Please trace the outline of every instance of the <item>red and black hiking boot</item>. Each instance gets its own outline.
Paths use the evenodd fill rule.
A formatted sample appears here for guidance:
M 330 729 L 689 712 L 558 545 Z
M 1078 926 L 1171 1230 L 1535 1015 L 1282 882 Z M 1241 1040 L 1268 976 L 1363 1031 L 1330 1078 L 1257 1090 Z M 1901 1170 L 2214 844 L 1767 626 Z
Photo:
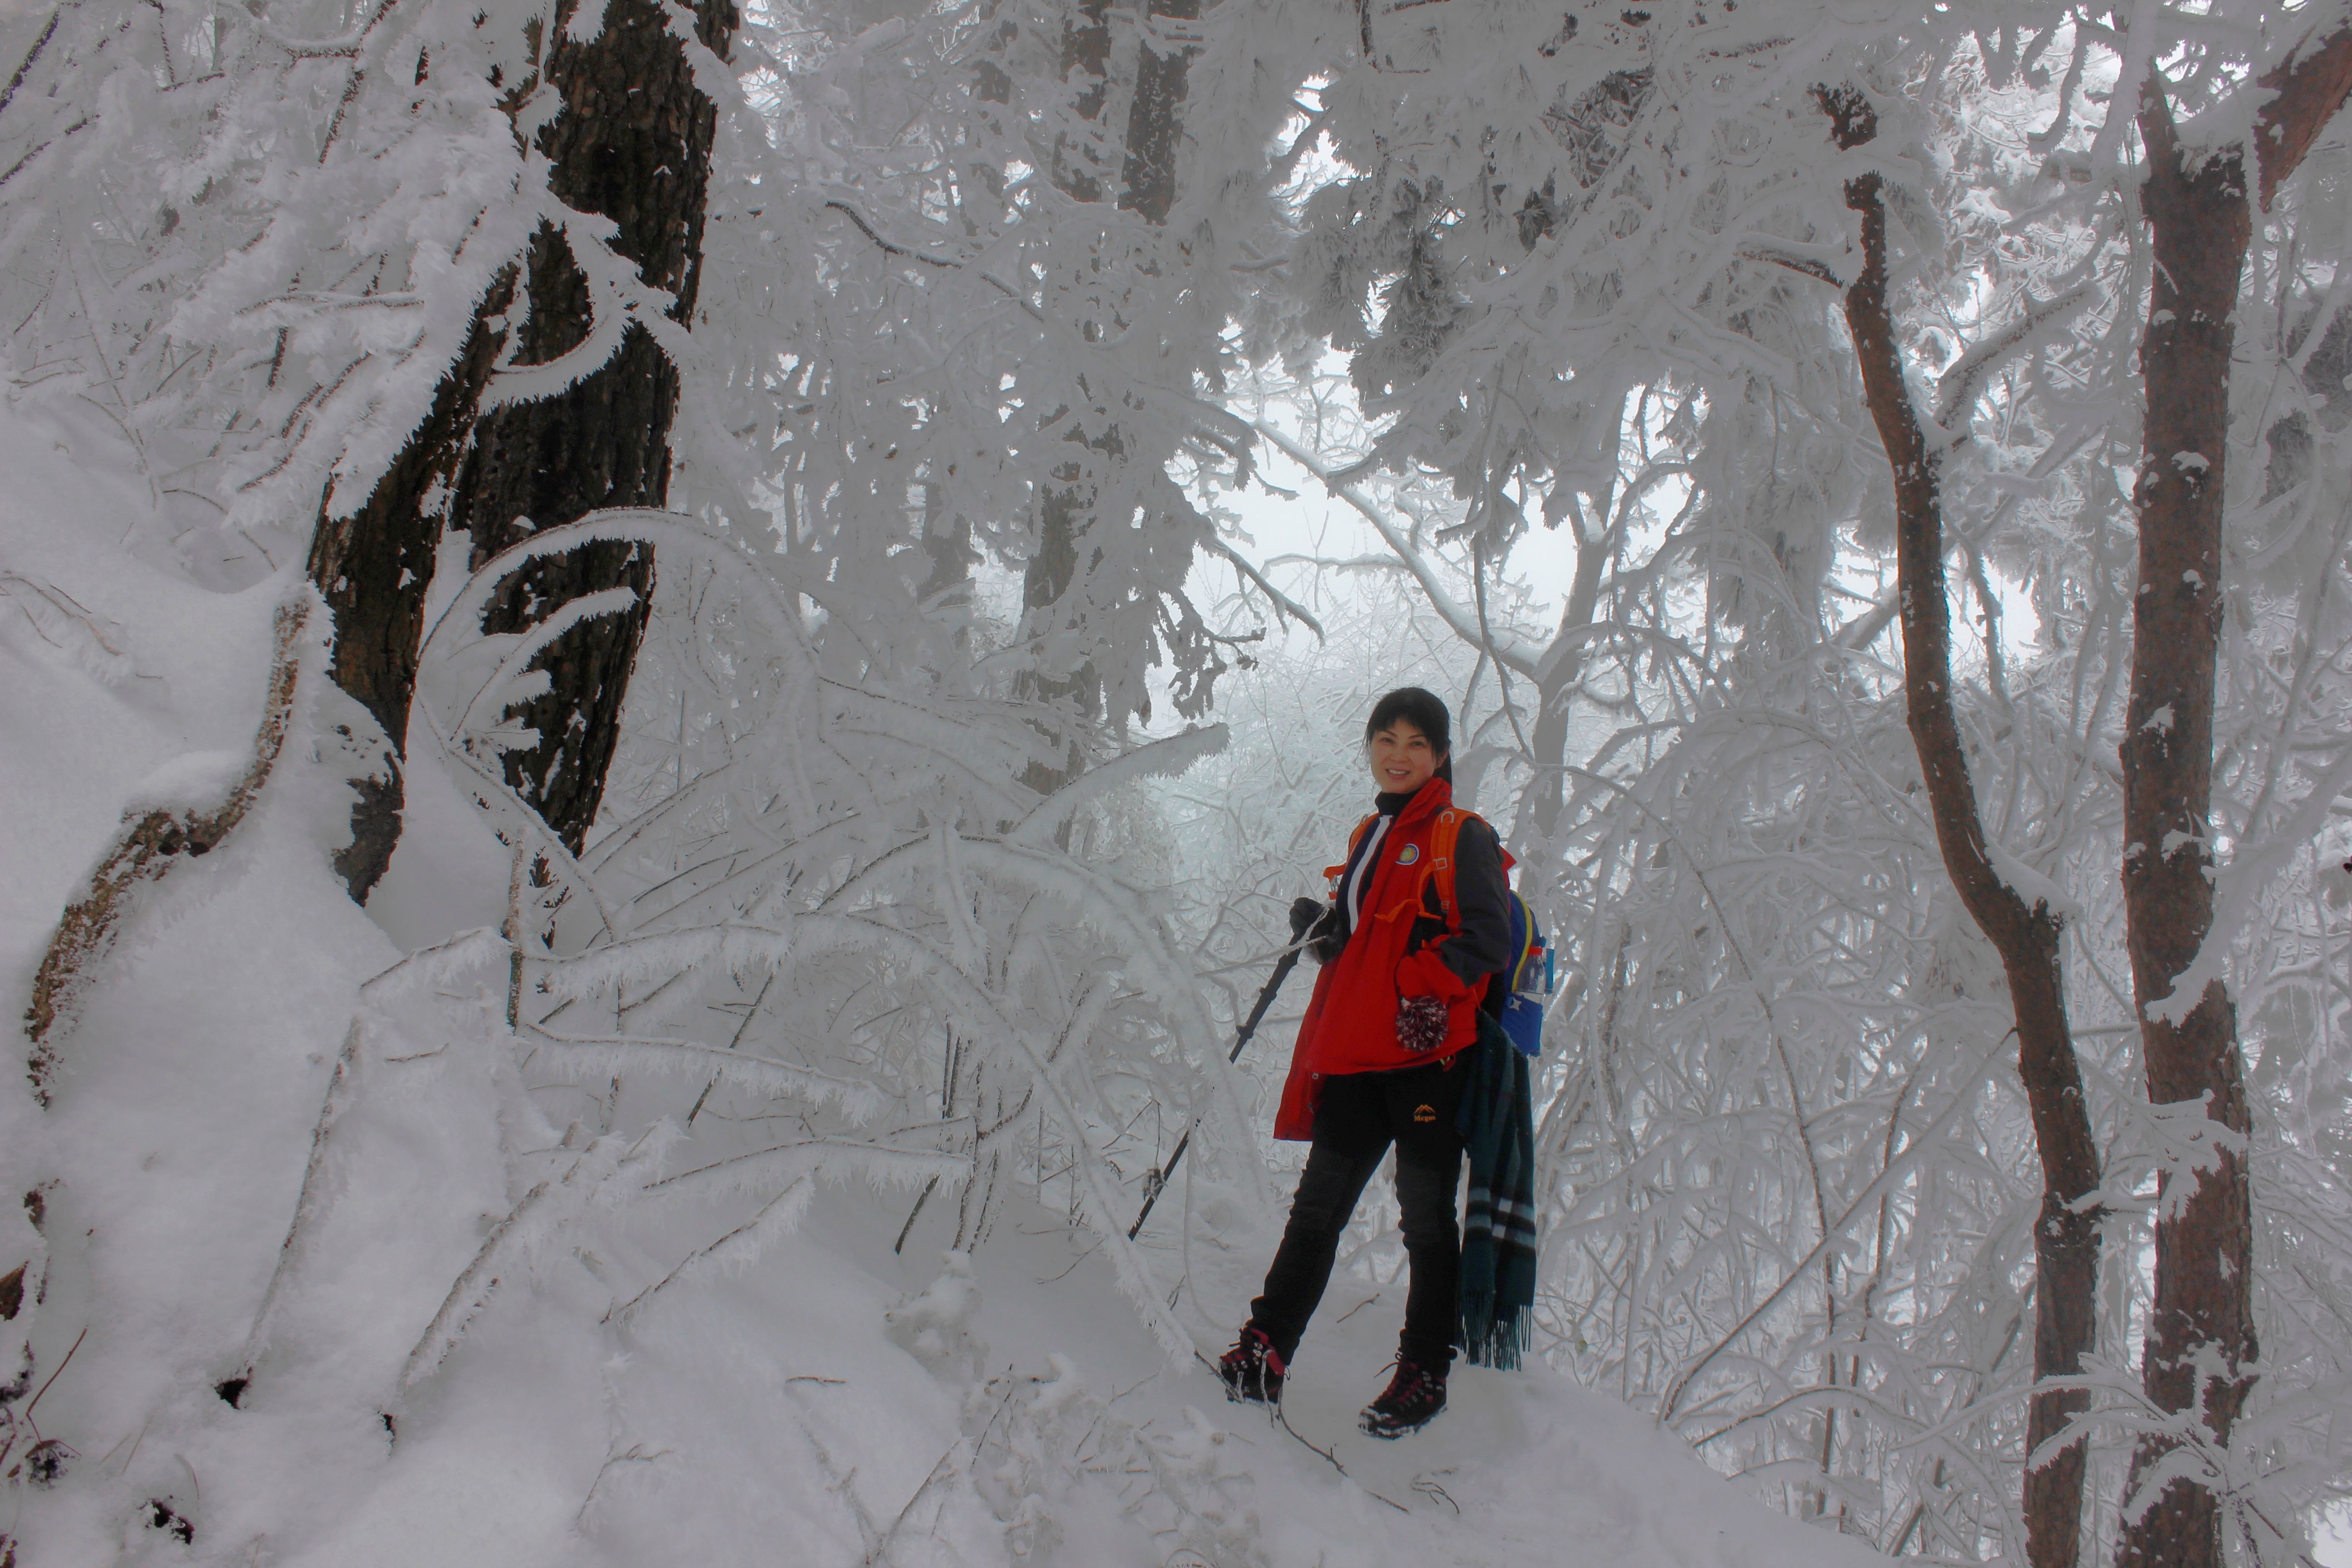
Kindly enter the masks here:
M 1360 1413 L 1360 1429 L 1374 1436 L 1392 1439 L 1422 1428 L 1444 1408 L 1446 1402 L 1446 1374 L 1443 1372 L 1432 1372 L 1400 1358 L 1391 1386 Z
M 1238 1341 L 1218 1362 L 1217 1370 L 1230 1401 L 1279 1404 L 1286 1366 L 1265 1333 L 1253 1325 L 1244 1329 Z

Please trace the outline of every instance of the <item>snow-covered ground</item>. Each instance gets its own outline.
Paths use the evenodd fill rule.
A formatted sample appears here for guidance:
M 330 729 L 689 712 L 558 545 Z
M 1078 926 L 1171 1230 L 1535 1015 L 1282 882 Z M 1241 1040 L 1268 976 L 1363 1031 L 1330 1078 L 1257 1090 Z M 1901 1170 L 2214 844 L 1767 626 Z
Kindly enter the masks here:
M 1388 1445 L 1358 1434 L 1353 1413 L 1380 1387 L 1402 1308 L 1397 1288 L 1343 1273 L 1301 1352 L 1284 1424 L 1225 1401 L 1202 1363 L 1172 1363 L 1133 1312 L 1089 1235 L 1017 1192 L 972 1257 L 947 1253 L 954 1205 L 933 1204 L 893 1253 L 910 1197 L 820 1171 L 766 1213 L 759 1248 L 680 1270 L 693 1253 L 755 1217 L 751 1199 L 647 1195 L 649 1178 L 706 1163 L 696 1140 L 612 1139 L 541 1115 L 499 1030 L 503 963 L 403 957 L 495 915 L 499 852 L 426 777 L 411 783 L 420 824 L 371 916 L 345 898 L 323 858 L 344 810 L 306 710 L 269 788 L 226 846 L 143 890 L 65 1033 L 51 1108 L 37 1110 L 16 1068 L 0 1097 L 0 1177 L 41 1197 L 47 1287 L 27 1308 L 36 1394 L 0 1491 L 0 1524 L 26 1568 L 120 1563 L 415 1565 L 864 1563 L 1601 1564 L 1630 1568 L 1861 1563 L 1861 1551 L 1767 1510 L 1615 1402 L 1543 1373 L 1463 1372 L 1449 1412 L 1425 1434 Z M 131 561 L 96 518 L 138 517 L 150 504 L 135 479 L 91 480 L 56 441 L 5 425 L 6 626 L 0 641 L 0 959 L 20 1010 L 51 929 L 130 806 L 201 793 L 249 747 L 285 574 L 223 594 Z M 1181 1257 L 1164 1215 L 1155 1256 L 1202 1350 L 1213 1355 L 1242 1312 L 1273 1240 L 1265 1219 L 1207 1205 Z M 12 1200 L 0 1246 L 40 1252 Z M 27 1451 L 37 1437 L 60 1473 L 37 1485 Z

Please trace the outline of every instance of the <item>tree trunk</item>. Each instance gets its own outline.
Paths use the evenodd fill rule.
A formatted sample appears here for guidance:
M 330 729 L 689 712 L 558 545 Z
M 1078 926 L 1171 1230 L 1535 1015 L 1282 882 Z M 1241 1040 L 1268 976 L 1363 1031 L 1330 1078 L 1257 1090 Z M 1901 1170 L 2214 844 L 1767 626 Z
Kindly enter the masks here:
M 2044 1174 L 2044 1193 L 2035 1233 L 2035 1381 L 2078 1376 L 2095 1342 L 2100 1213 L 2091 1200 L 2100 1183 L 2099 1163 L 2068 1021 L 2060 958 L 2063 919 L 2043 901 L 2029 902 L 1992 865 L 1951 699 L 1950 621 L 1940 495 L 1941 451 L 1929 447 L 1906 384 L 1889 300 L 1883 179 L 1874 171 L 1847 182 L 1846 204 L 1860 216 L 1864 268 L 1845 292 L 1845 311 L 1872 414 L 1894 472 L 1907 721 L 1920 762 L 1942 858 L 1966 909 L 2000 953 L 2010 988 L 2020 1043 L 2020 1063 Z M 2089 1404 L 2084 1391 L 2040 1389 L 2031 1400 L 2023 1504 L 2032 1568 L 2073 1568 L 2078 1560 L 2085 1449 L 2080 1437 L 2036 1467 L 2030 1458 Z M 1877 116 L 1859 89 L 1849 87 L 1818 93 L 1842 150 L 1873 140 Z
M 1042 645 L 1066 617 L 1057 611 L 1076 576 L 1078 541 L 1090 526 L 1097 491 L 1078 463 L 1053 474 L 1037 490 L 1039 542 L 1024 573 L 1024 618 L 1029 637 Z M 1059 73 L 1066 83 L 1076 77 L 1079 85 L 1071 104 L 1074 115 L 1089 125 L 1099 122 L 1108 101 L 1110 40 L 1108 0 L 1078 0 L 1065 17 Z M 1080 720 L 1090 722 L 1101 717 L 1100 680 L 1092 660 L 1085 660 L 1064 678 L 1026 670 L 1016 683 L 1016 695 L 1024 701 L 1073 704 Z M 1073 201 L 1091 205 L 1102 201 L 1104 154 L 1096 138 L 1064 136 L 1055 145 L 1053 177 L 1057 187 Z M 1083 752 L 1073 737 L 1066 735 L 1061 762 L 1034 761 L 1024 772 L 1023 783 L 1040 795 L 1048 795 L 1076 777 L 1085 766 Z M 1080 330 L 1089 342 L 1100 337 L 1100 322 L 1083 322 Z M 1069 438 L 1084 443 L 1088 437 L 1079 428 Z M 1115 427 L 1107 437 L 1116 444 Z
M 1125 144 L 1118 205 L 1156 226 L 1164 224 L 1177 196 L 1177 153 L 1192 47 L 1188 38 L 1200 14 L 1200 0 L 1153 0 L 1149 15 L 1174 25 L 1148 32 L 1141 47 Z M 1077 463 L 1039 491 L 1039 545 L 1024 574 L 1024 606 L 1033 637 L 1047 636 L 1069 623 L 1061 603 L 1078 579 L 1081 542 L 1092 525 L 1100 490 Z M 1065 21 L 1061 66 L 1065 80 L 1076 76 L 1082 84 L 1072 104 L 1076 116 L 1088 123 L 1099 121 L 1107 105 L 1110 39 L 1108 0 L 1081 0 Z M 1089 658 L 1065 677 L 1030 676 L 1021 683 L 1024 699 L 1070 704 L 1084 723 L 1100 720 L 1104 705 L 1098 672 Z M 1055 180 L 1073 200 L 1092 205 L 1104 199 L 1100 153 L 1092 144 L 1065 140 L 1056 146 Z M 1046 794 L 1075 778 L 1084 766 L 1083 753 L 1073 744 L 1060 764 L 1033 763 L 1023 782 Z M 1123 454 L 1118 426 L 1113 425 L 1091 434 L 1073 433 L 1116 465 Z M 1105 323 L 1086 322 L 1081 329 L 1090 342 L 1101 335 Z
M 1201 0 L 1153 0 L 1150 6 L 1129 120 L 1122 178 L 1125 187 L 1120 205 L 1157 226 L 1166 224 L 1177 194 L 1177 153 L 1181 127 L 1181 110 L 1188 92 L 1189 65 L 1194 49 L 1192 42 L 1201 13 Z
M 562 6 L 547 48 L 546 79 L 561 94 L 563 106 L 540 137 L 556 194 L 573 209 L 614 220 L 614 250 L 636 263 L 645 283 L 675 294 L 672 320 L 688 322 L 697 295 L 717 108 L 696 88 L 686 55 L 654 0 L 609 0 L 598 35 L 583 42 L 566 37 L 574 6 Z M 612 360 L 560 394 L 484 413 L 456 484 L 450 519 L 472 535 L 475 567 L 537 529 L 563 524 L 598 509 L 666 504 L 678 374 L 645 331 L 631 325 Z M 533 565 L 507 584 L 484 618 L 488 632 L 519 632 L 580 595 L 625 585 L 639 595 L 633 611 L 584 623 L 557 640 L 540 661 L 552 684 L 520 711 L 540 742 L 505 756 L 506 777 L 576 852 L 599 807 L 654 578 L 649 551 L 640 545 L 600 542 Z M 552 361 L 587 338 L 593 318 L 587 284 L 561 233 L 543 228 L 531 246 L 524 270 L 528 311 L 514 357 L 522 365 Z M 739 16 L 731 0 L 697 0 L 692 11 L 698 38 L 723 58 Z
M 385 775 L 353 778 L 352 841 L 332 861 L 354 900 L 363 904 L 389 863 L 400 832 L 404 799 L 405 736 L 417 670 L 424 606 L 446 517 L 446 497 L 467 450 L 480 397 L 506 341 L 502 321 L 514 300 L 515 269 L 499 271 L 478 308 L 462 353 L 437 386 L 430 411 L 359 510 L 342 519 L 320 516 L 314 535 L 307 571 L 332 613 L 334 641 L 330 675 L 375 718 L 391 747 Z
M 2156 1407 L 2173 1414 L 2200 1407 L 2212 1447 L 2225 1447 L 2253 1384 L 2252 1226 L 2247 1146 L 2252 1129 L 2231 1000 L 2218 973 L 2192 998 L 2173 994 L 2212 933 L 2210 806 L 2230 370 L 2240 280 L 2252 230 L 2241 148 L 2184 150 L 2176 130 L 2165 76 L 2151 66 L 2136 117 L 2148 157 L 2141 205 L 2153 235 L 2154 264 L 2142 359 L 2146 400 L 2143 467 L 2133 494 L 2140 541 L 2130 695 L 2124 746 L 2126 912 L 2148 1097 L 2178 1149 L 2200 1118 L 2199 1153 L 2159 1172 L 2153 1297 L 2143 1353 L 2143 1387 Z M 2215 1489 L 2194 1477 L 2169 1477 L 2152 1500 L 2137 1495 L 2181 1445 L 2176 1436 L 2147 1435 L 2133 1454 L 2118 1563 L 2126 1568 L 2221 1568 L 2224 1556 L 2222 1513 Z M 2341 26 L 2321 46 L 2301 49 L 2263 78 L 2254 132 L 2263 206 L 2352 88 L 2352 26 Z
M 1061 605 L 1076 575 L 1078 542 L 1091 521 L 1095 490 L 1081 479 L 1057 477 L 1040 494 L 1039 543 L 1024 574 L 1024 606 L 1033 637 L 1042 641 L 1057 632 L 1066 617 Z M 1016 684 L 1018 696 L 1024 701 L 1068 706 L 1082 727 L 1100 720 L 1103 707 L 1100 677 L 1091 658 L 1081 661 L 1066 677 L 1054 677 L 1028 669 Z M 1085 752 L 1075 731 L 1060 732 L 1064 749 L 1060 762 L 1034 761 L 1024 773 L 1023 784 L 1043 796 L 1076 779 L 1085 767 Z
M 1081 83 L 1071 107 L 1077 119 L 1087 125 L 1098 124 L 1108 100 L 1110 37 L 1108 0 L 1076 0 L 1065 17 L 1059 65 L 1061 79 L 1067 84 L 1075 75 Z M 1092 204 L 1103 199 L 1101 170 L 1106 159 L 1097 139 L 1090 133 L 1077 137 L 1064 136 L 1055 142 L 1054 177 L 1056 185 L 1075 201 Z
M 1615 492 L 1613 483 L 1598 496 L 1596 537 L 1587 537 L 1582 521 L 1573 510 L 1565 521 L 1576 533 L 1577 564 L 1558 634 L 1538 664 L 1538 708 L 1529 742 L 1538 773 L 1533 782 L 1535 827 L 1539 837 L 1548 842 L 1558 830 L 1566 800 L 1566 765 L 1574 694 L 1580 685 L 1589 651 L 1591 621 L 1597 605 L 1604 567 L 1614 552 L 1620 532 L 1611 514 Z M 1612 443 L 1615 443 L 1617 420 L 1612 420 Z

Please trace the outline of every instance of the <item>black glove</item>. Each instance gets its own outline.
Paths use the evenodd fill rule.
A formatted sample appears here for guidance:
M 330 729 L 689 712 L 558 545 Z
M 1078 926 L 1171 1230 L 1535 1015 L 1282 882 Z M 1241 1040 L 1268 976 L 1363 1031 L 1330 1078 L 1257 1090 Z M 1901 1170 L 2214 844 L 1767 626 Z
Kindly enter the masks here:
M 1346 942 L 1339 929 L 1339 913 L 1335 904 L 1303 896 L 1293 901 L 1290 915 L 1294 941 L 1305 938 L 1307 948 L 1319 964 L 1327 964 L 1337 959 Z

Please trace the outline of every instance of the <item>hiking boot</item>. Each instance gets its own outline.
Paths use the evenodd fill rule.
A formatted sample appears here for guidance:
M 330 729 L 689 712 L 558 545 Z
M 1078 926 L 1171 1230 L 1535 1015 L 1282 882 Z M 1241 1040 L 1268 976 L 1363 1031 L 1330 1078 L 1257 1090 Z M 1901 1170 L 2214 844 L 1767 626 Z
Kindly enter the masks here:
M 1244 1329 L 1238 1341 L 1217 1363 L 1217 1370 L 1231 1402 L 1279 1403 L 1286 1366 L 1266 1334 L 1253 1325 Z
M 1432 1372 L 1400 1358 L 1392 1383 L 1360 1415 L 1361 1429 L 1373 1436 L 1392 1439 L 1422 1428 L 1444 1408 L 1446 1402 L 1446 1374 L 1443 1372 Z

